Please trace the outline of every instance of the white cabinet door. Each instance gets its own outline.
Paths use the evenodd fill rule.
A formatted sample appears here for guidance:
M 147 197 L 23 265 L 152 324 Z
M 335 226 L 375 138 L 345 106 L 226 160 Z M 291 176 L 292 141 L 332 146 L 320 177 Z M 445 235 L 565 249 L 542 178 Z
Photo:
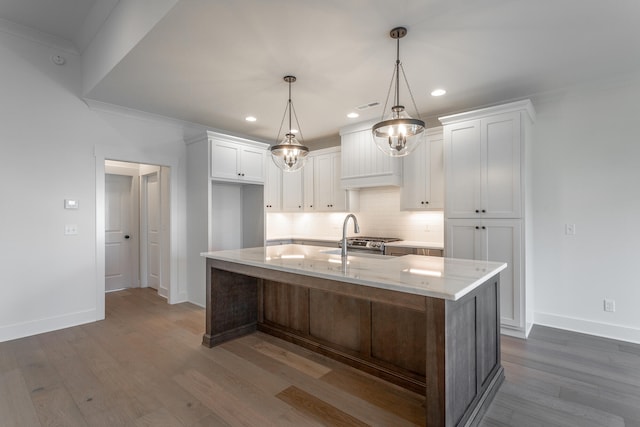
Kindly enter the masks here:
M 314 211 L 343 211 L 347 210 L 347 191 L 341 188 L 341 157 L 339 152 L 320 155 L 314 157 L 314 194 L 316 205 Z
M 481 120 L 482 126 L 482 196 L 481 209 L 485 210 L 484 215 L 491 218 L 521 218 L 521 138 L 520 134 L 521 128 L 519 111 L 492 116 Z
M 521 161 L 520 112 L 510 112 L 445 126 L 447 204 L 446 209 L 448 218 L 517 218 L 521 217 Z
M 401 192 L 401 210 L 419 210 L 444 209 L 444 173 L 443 140 L 442 133 L 430 134 L 410 155 L 403 158 L 403 186 Z
M 211 140 L 211 179 L 247 183 L 263 184 L 265 179 L 265 161 L 266 151 L 261 148 L 256 148 L 231 141 L 219 140 Z
M 333 206 L 333 191 L 334 187 L 333 178 L 333 172 L 334 154 L 326 154 L 315 157 L 314 176 L 314 190 L 316 202 L 316 211 L 331 211 Z
M 347 192 L 341 188 L 341 156 L 338 152 L 332 155 L 332 174 L 331 178 L 332 190 L 332 195 L 331 210 L 336 211 L 344 211 L 347 209 L 346 204 Z
M 304 203 L 303 207 L 304 211 L 315 211 L 315 193 L 314 184 L 315 180 L 314 176 L 315 160 L 312 156 L 309 156 L 303 169 L 303 195 Z
M 507 269 L 500 273 L 500 301 L 501 321 L 502 325 L 518 328 L 524 327 L 524 323 L 521 298 L 523 281 L 522 272 L 522 221 L 509 219 L 448 219 L 446 223 L 446 257 L 494 261 L 507 263 Z
M 521 220 L 509 220 L 487 219 L 482 221 L 486 229 L 485 259 L 492 261 L 507 262 L 507 269 L 500 273 L 500 284 L 501 324 L 519 328 L 524 327 L 524 320 L 522 315 L 521 298 L 521 288 L 524 283 L 521 266 L 522 266 L 521 227 Z
M 242 181 L 254 183 L 264 183 L 265 179 L 265 159 L 266 155 L 265 150 L 247 147 L 242 149 L 241 154 L 240 172 Z
M 482 175 L 481 168 L 481 127 L 480 120 L 471 120 L 471 121 L 444 126 L 446 175 L 446 216 L 450 218 L 476 218 L 481 211 L 481 192 L 480 188 Z
M 270 212 L 276 212 L 281 210 L 282 203 L 281 200 L 282 174 L 282 170 L 274 163 L 270 157 L 267 157 L 265 162 L 266 178 L 264 188 L 264 195 L 265 211 Z
M 401 190 L 401 210 L 412 210 L 423 209 L 425 204 L 427 179 L 429 166 L 427 152 L 427 142 L 423 141 L 412 153 L 403 158 L 403 186 Z
M 302 170 L 291 172 L 282 172 L 282 210 L 292 212 L 303 212 L 303 174 Z M 305 169 L 307 166 L 305 163 Z
M 212 141 L 211 150 L 211 177 L 215 179 L 232 180 L 239 180 L 240 176 L 239 174 L 241 158 L 241 146 L 234 143 L 222 141 Z

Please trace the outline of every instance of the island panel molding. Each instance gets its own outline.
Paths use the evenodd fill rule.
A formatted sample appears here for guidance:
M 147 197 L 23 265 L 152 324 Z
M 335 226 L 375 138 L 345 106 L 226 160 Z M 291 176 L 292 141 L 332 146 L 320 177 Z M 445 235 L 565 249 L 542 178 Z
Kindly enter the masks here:
M 500 357 L 499 322 L 500 274 L 505 264 L 458 260 L 450 260 L 412 255 L 397 257 L 349 255 L 340 266 L 324 247 L 282 245 L 280 246 L 205 253 L 207 264 L 207 321 L 203 344 L 210 347 L 257 330 L 270 334 L 332 358 L 401 386 L 425 394 L 425 408 L 428 426 L 450 426 L 477 425 L 504 378 Z M 413 260 L 414 266 L 441 265 L 441 270 L 421 270 L 441 277 L 421 282 L 425 287 L 434 286 L 441 288 L 437 296 L 425 295 L 419 286 L 410 293 L 411 283 L 403 288 L 391 289 L 392 280 L 380 274 L 383 270 L 399 281 L 408 281 L 405 275 L 396 276 Z M 461 292 L 444 293 L 443 281 L 468 283 Z M 367 274 L 386 283 L 364 285 L 357 281 Z M 368 268 L 383 263 L 383 269 Z

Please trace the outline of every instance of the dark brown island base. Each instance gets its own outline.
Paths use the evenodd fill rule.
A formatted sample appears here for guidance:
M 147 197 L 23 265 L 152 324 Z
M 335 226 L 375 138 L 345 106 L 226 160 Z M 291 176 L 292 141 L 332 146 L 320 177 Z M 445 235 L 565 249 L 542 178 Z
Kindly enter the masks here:
M 285 245 L 206 253 L 207 282 L 206 327 L 203 344 L 210 347 L 258 330 L 302 346 L 424 395 L 427 426 L 472 426 L 478 424 L 504 378 L 500 359 L 499 272 L 507 266 L 500 263 L 408 255 L 399 258 L 355 255 L 344 259 L 323 247 Z

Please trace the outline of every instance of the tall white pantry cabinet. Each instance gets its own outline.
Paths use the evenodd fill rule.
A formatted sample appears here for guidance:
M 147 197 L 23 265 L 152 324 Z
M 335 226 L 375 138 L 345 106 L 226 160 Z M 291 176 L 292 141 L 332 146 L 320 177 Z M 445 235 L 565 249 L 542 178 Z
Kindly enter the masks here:
M 445 249 L 447 257 L 508 262 L 508 267 L 501 275 L 500 297 L 502 334 L 526 338 L 533 324 L 533 283 L 531 263 L 532 226 L 530 172 L 532 135 L 535 112 L 529 99 L 498 106 L 443 117 L 439 119 L 443 125 L 444 139 L 445 185 Z

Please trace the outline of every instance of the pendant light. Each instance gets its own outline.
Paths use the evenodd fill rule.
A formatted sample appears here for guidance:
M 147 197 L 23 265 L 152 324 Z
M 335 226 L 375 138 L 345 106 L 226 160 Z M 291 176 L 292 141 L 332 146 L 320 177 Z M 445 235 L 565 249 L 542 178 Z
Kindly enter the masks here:
M 284 139 L 278 144 L 271 146 L 270 150 L 274 163 L 281 169 L 286 172 L 293 172 L 302 168 L 306 162 L 309 149 L 297 141 L 292 125 L 292 113 L 296 120 L 296 124 L 302 140 L 302 135 L 298 121 L 291 98 L 291 84 L 296 81 L 296 77 L 288 75 L 284 77 L 284 81 L 289 84 L 289 97 L 282 121 L 276 139 L 277 142 L 288 111 L 289 126 L 288 131 L 284 136 Z
M 417 108 L 402 66 L 399 57 L 399 50 L 400 38 L 403 38 L 407 33 L 407 29 L 403 27 L 397 27 L 390 31 L 390 37 L 397 40 L 397 57 L 394 68 L 394 71 L 385 104 L 381 121 L 372 127 L 373 138 L 378 148 L 388 155 L 394 157 L 406 156 L 416 147 L 417 147 L 425 136 L 426 130 L 425 122 L 419 119 L 411 118 L 407 113 L 404 106 L 400 104 L 399 93 L 400 73 L 401 71 L 415 110 L 418 115 Z M 395 81 L 395 85 L 394 98 L 390 116 L 385 120 L 384 113 L 386 110 L 391 90 Z

